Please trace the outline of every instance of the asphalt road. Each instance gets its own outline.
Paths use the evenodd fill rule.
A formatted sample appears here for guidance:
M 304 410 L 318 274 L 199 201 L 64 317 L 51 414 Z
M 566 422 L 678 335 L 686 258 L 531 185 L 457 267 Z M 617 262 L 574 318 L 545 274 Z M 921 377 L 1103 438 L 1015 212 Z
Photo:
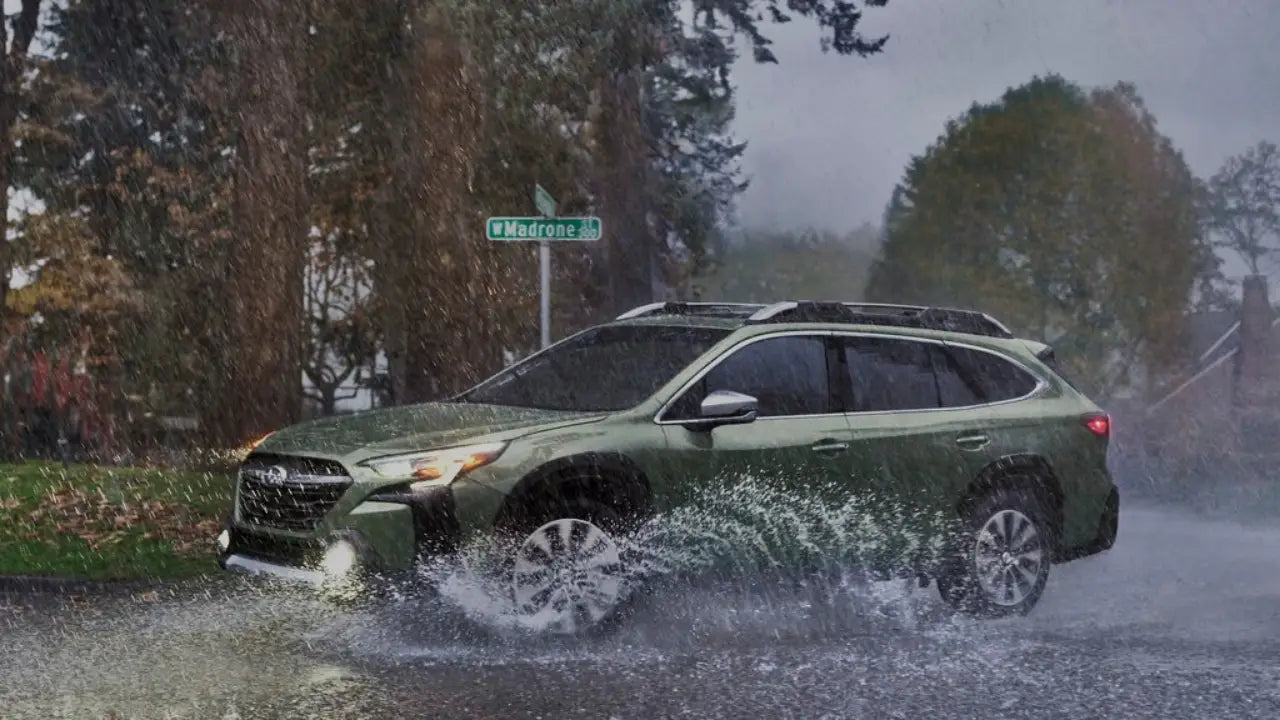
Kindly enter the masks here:
M 409 603 L 375 609 L 343 610 L 294 594 L 196 587 L 171 595 L 58 600 L 10 599 L 0 606 L 0 718 L 444 718 L 1139 718 L 1280 718 L 1280 529 L 1218 524 L 1164 511 L 1129 509 L 1123 514 L 1120 540 L 1111 553 L 1054 568 L 1044 600 L 1031 616 L 994 622 L 956 619 L 943 612 L 933 588 L 906 592 L 900 582 L 851 591 L 826 604 L 792 588 L 743 585 L 689 588 L 640 608 L 629 624 L 607 637 L 558 643 L 479 627 L 458 616 L 457 606 L 482 616 L 486 604 L 463 583 L 450 590 L 454 603 Z

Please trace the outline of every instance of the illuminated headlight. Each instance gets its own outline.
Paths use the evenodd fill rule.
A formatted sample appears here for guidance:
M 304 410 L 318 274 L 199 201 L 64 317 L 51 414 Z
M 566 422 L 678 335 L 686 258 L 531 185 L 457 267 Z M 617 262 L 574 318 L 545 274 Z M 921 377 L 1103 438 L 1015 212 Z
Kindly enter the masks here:
M 216 541 L 219 552 L 226 552 L 230 546 L 230 536 L 228 530 L 224 529 L 217 537 Z
M 328 547 L 324 555 L 322 563 L 324 572 L 331 577 L 339 577 L 347 574 L 354 568 L 358 559 L 357 550 L 351 542 L 344 540 L 339 540 Z
M 507 446 L 504 442 L 459 447 L 436 451 L 378 458 L 362 463 L 384 478 L 411 480 L 410 489 L 415 490 L 447 485 L 460 475 L 493 462 L 500 456 Z

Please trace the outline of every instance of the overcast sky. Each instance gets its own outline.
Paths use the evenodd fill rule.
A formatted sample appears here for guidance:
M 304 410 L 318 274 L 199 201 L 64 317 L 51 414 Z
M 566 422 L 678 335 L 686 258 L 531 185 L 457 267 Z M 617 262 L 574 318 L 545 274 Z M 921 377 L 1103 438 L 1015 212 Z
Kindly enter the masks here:
M 736 69 L 738 92 L 737 135 L 749 142 L 744 163 L 753 185 L 738 202 L 741 221 L 754 226 L 815 225 L 843 231 L 866 221 L 877 222 L 909 158 L 938 138 L 947 119 L 963 113 L 973 101 L 995 101 L 1006 88 L 1053 71 L 1083 86 L 1108 86 L 1120 81 L 1133 82 L 1163 131 L 1182 151 L 1195 174 L 1210 176 L 1225 159 L 1264 138 L 1280 142 L 1280 0 L 890 0 L 886 8 L 866 10 L 862 26 L 868 35 L 890 34 L 884 53 L 869 60 L 821 53 L 814 24 L 799 20 L 769 29 L 780 64 L 759 65 L 743 60 Z

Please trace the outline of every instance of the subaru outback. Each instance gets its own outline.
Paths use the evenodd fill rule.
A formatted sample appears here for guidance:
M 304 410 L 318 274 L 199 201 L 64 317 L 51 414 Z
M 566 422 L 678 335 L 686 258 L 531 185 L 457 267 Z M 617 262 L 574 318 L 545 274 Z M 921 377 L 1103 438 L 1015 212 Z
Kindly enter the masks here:
M 941 308 L 832 302 L 782 302 L 766 305 L 734 303 L 654 303 L 572 335 L 446 401 L 387 408 L 311 421 L 279 430 L 254 447 L 239 468 L 233 509 L 218 542 L 221 567 L 318 585 L 355 572 L 407 573 L 426 557 L 452 554 L 469 538 L 516 537 L 507 564 L 512 605 L 554 627 L 587 628 L 609 617 L 625 599 L 618 575 L 619 534 L 688 500 L 695 489 L 736 472 L 773 473 L 841 488 L 844 493 L 887 496 L 955 518 L 951 560 L 903 576 L 934 581 L 943 600 L 959 611 L 988 616 L 1026 614 L 1038 603 L 1053 565 L 1110 549 L 1117 535 L 1119 496 L 1106 464 L 1111 418 L 1055 371 L 1049 346 L 1015 336 L 985 313 Z

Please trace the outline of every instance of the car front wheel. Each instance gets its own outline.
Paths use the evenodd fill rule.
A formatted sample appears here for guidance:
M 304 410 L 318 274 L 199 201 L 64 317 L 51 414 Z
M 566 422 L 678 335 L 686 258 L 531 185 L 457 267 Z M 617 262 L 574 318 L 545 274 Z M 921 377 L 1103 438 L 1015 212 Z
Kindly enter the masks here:
M 998 617 L 1028 614 L 1038 602 L 1046 586 L 1051 566 L 1052 548 L 1049 523 L 1042 504 L 1034 494 L 1021 491 L 997 490 L 985 496 L 970 506 L 964 519 L 966 527 L 960 537 L 955 558 L 938 578 L 937 583 L 941 598 L 958 611 L 986 617 Z
M 620 548 L 608 531 L 616 526 L 615 515 L 609 508 L 590 503 L 579 503 L 576 507 L 556 517 L 547 518 L 526 536 L 515 552 L 511 569 L 511 589 L 517 612 L 525 624 L 536 630 L 561 634 L 575 634 L 603 625 L 614 616 L 627 597 Z

